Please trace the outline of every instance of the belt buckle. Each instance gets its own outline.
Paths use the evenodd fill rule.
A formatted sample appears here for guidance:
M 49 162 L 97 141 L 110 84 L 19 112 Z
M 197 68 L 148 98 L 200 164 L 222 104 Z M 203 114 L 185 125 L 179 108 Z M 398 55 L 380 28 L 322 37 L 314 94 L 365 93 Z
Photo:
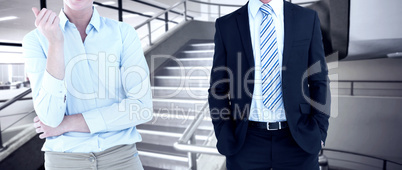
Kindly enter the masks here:
M 270 129 L 270 128 L 269 124 L 272 123 L 276 123 L 274 122 L 267 122 L 267 130 L 277 130 L 281 129 L 281 122 L 278 122 L 279 126 L 279 127 L 274 129 Z

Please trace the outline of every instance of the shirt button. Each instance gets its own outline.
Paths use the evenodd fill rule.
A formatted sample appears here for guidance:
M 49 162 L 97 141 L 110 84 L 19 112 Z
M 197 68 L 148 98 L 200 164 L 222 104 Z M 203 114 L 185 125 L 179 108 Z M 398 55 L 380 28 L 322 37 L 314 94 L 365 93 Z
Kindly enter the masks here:
M 96 160 L 92 157 L 91 157 L 87 159 L 91 162 L 94 162 Z

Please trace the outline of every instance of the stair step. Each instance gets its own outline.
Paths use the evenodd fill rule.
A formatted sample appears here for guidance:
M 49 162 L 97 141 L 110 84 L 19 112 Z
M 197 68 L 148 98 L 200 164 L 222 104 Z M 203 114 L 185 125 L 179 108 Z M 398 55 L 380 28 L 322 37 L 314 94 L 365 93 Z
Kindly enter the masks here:
M 180 156 L 176 156 L 165 154 L 156 153 L 147 151 L 143 151 L 139 149 L 139 156 L 144 167 L 144 169 L 147 167 L 161 169 L 167 169 L 184 170 L 188 170 L 188 158 L 186 157 Z
M 153 101 L 153 107 L 156 108 L 168 108 L 166 109 L 173 108 L 183 109 L 184 111 L 195 110 L 200 110 L 204 107 L 207 102 L 208 101 L 202 100 L 198 100 L 180 99 L 158 99 L 154 98 Z
M 185 99 L 189 99 L 200 100 L 200 99 L 205 101 L 207 99 L 208 95 L 208 88 L 187 88 L 167 87 L 152 87 L 152 90 L 153 98 L 168 98 Z
M 145 124 L 153 125 L 166 126 L 174 126 L 178 127 L 185 128 L 190 125 L 190 123 L 194 120 L 194 116 L 183 116 L 182 119 L 172 118 L 165 118 L 168 116 L 156 116 L 154 115 L 153 119 Z M 210 118 L 205 118 L 204 121 L 200 123 L 199 129 L 209 130 L 213 130 L 211 120 Z M 180 116 L 172 115 L 175 117 L 179 117 Z
M 183 49 L 185 50 L 213 50 L 215 46 L 215 44 L 213 43 L 193 43 L 195 44 L 190 44 Z
M 162 114 L 166 115 L 173 114 L 179 116 L 184 116 L 195 115 L 200 112 L 202 108 L 195 110 L 185 110 L 178 108 L 155 108 L 154 106 L 154 113 Z
M 185 67 L 198 67 L 202 66 L 207 67 L 212 67 L 213 61 L 214 60 L 210 57 L 202 57 L 198 58 L 176 58 L 170 59 L 170 61 L 164 66 L 168 66 Z
M 182 135 L 182 133 L 165 132 L 157 131 L 146 130 L 138 129 L 138 130 L 142 137 L 142 142 L 151 144 L 169 146 L 173 146 L 175 142 L 177 142 Z M 203 144 L 207 141 L 209 136 L 207 135 L 196 135 L 196 143 L 199 144 Z
M 171 76 L 155 76 L 151 78 L 151 82 L 153 86 L 160 86 L 179 87 L 209 87 L 209 77 L 205 76 L 204 77 L 196 76 L 187 77 Z
M 147 166 L 143 166 L 144 170 L 163 170 L 165 169 L 153 167 Z
M 166 75 L 175 76 L 205 76 L 209 77 L 211 73 L 211 66 L 182 66 L 184 67 L 176 66 L 167 66 L 155 73 L 155 76 L 168 76 Z
M 137 149 L 140 151 L 150 152 L 157 153 L 161 154 L 174 156 L 181 157 L 187 157 L 187 153 L 185 152 L 179 151 L 173 148 L 175 147 L 171 146 L 168 146 L 152 144 L 148 143 L 140 142 L 138 143 L 136 143 Z
M 214 43 L 203 41 L 203 42 L 198 41 L 187 45 L 184 50 L 178 53 L 162 68 L 153 74 L 151 78 L 154 110 L 154 116 L 152 120 L 144 124 L 138 125 L 137 128 L 142 137 L 143 141 L 137 144 L 141 160 L 145 169 L 153 170 L 164 169 L 184 169 L 188 170 L 188 162 L 187 153 L 174 149 L 173 144 L 178 141 L 187 127 L 193 122 L 195 117 L 205 106 L 207 102 L 210 75 L 213 61 L 214 47 Z M 212 122 L 210 116 L 207 114 L 195 133 L 197 144 L 202 144 L 207 141 L 213 130 Z
M 190 50 L 186 51 L 182 51 L 179 55 L 178 53 L 178 58 L 209 58 L 207 57 L 212 58 L 214 54 L 214 50 Z
M 140 125 L 139 125 L 135 128 L 142 130 L 149 130 L 158 131 L 167 132 L 180 133 L 182 134 L 185 130 L 185 128 L 184 127 L 166 126 L 157 125 L 147 124 L 142 124 Z M 212 129 L 210 128 L 208 129 L 197 129 L 195 133 L 197 135 L 202 135 L 206 136 L 209 135 Z

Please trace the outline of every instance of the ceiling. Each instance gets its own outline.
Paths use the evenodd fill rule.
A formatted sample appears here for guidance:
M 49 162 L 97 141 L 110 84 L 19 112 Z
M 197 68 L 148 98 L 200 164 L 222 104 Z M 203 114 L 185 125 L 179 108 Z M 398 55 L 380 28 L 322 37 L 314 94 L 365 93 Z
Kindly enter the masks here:
M 21 42 L 23 36 L 31 30 L 35 29 L 34 22 L 34 16 L 31 10 L 32 7 L 40 7 L 40 0 L 0 0 L 0 17 L 14 16 L 18 17 L 17 19 L 5 21 L 0 21 L 0 42 Z M 123 0 L 123 8 L 144 14 L 153 15 L 157 14 L 163 10 L 161 10 L 130 0 Z M 138 25 L 149 18 L 133 15 L 123 12 L 124 17 L 123 21 L 133 26 Z M 118 20 L 118 14 L 117 10 L 110 9 L 100 6 L 95 7 L 100 12 L 101 16 L 116 20 Z M 167 8 L 180 1 L 178 0 L 143 0 L 143 1 L 163 7 Z M 63 4 L 63 0 L 47 0 L 47 8 L 59 12 Z M 193 3 L 188 3 L 189 9 L 193 11 L 198 11 L 203 10 L 203 6 Z M 106 4 L 117 7 L 117 0 L 94 0 L 97 2 Z M 226 3 L 244 5 L 248 0 L 238 0 L 235 2 L 228 0 L 220 0 L 220 3 Z M 194 13 L 194 12 L 189 15 L 197 17 L 201 15 L 200 13 Z M 174 10 L 182 11 L 184 7 L 180 6 Z M 169 14 L 169 17 L 176 17 L 172 14 Z M 202 0 L 204 1 L 208 1 L 212 2 L 212 0 Z
M 40 7 L 39 0 L 0 0 L 0 17 L 13 16 L 19 17 L 15 20 L 1 21 L 0 24 L 0 41 L 5 42 L 21 42 L 22 38 L 26 34 L 31 30 L 35 29 L 34 22 L 34 16 L 31 10 L 32 7 Z M 162 11 L 155 8 L 131 1 L 132 0 L 123 0 L 123 8 L 136 11 L 141 13 L 154 14 Z M 116 10 L 110 9 L 103 7 L 98 6 L 97 9 L 102 16 L 113 19 L 118 20 L 118 14 Z M 63 4 L 63 0 L 47 0 L 47 5 L 48 9 L 59 12 Z M 144 22 L 147 18 L 139 16 L 135 16 L 137 17 L 126 18 L 127 22 L 134 26 Z M 116 0 L 96 0 L 96 2 L 105 3 L 109 4 L 112 6 L 117 6 Z M 160 3 L 158 4 L 162 6 L 166 7 L 168 6 Z M 115 4 L 110 4 L 110 2 L 115 2 Z M 123 15 L 127 15 L 129 13 L 123 13 Z
M 349 49 L 349 55 L 347 59 L 362 59 L 384 57 L 389 53 L 402 52 L 402 19 L 401 0 L 389 0 L 382 2 L 375 0 L 351 0 L 350 8 Z M 34 23 L 34 16 L 31 10 L 32 7 L 39 7 L 40 0 L 0 0 L 0 21 L 3 17 L 12 16 L 17 17 L 17 19 L 9 20 L 0 22 L 0 42 L 13 42 L 20 43 L 22 39 L 27 33 L 35 28 Z M 187 8 L 191 11 L 189 15 L 206 20 L 213 21 L 217 16 L 205 15 L 206 12 L 214 13 L 218 12 L 216 8 L 193 3 L 189 3 Z M 149 15 L 154 15 L 162 11 L 161 10 L 130 0 L 123 0 L 123 8 Z M 130 15 L 127 13 L 123 13 L 124 18 L 123 21 L 135 27 L 149 18 L 140 16 Z M 117 20 L 118 16 L 117 11 L 103 7 L 97 5 L 96 9 L 100 12 L 101 16 Z M 181 0 L 142 0 L 166 8 L 180 1 Z M 47 4 L 48 8 L 54 11 L 61 11 L 63 0 L 47 0 Z M 219 0 L 219 2 L 212 0 L 201 0 L 206 2 L 244 5 L 248 0 Z M 97 2 L 106 3 L 112 6 L 117 6 L 117 0 L 94 0 Z M 138 30 L 139 35 L 147 35 L 147 29 L 144 27 Z M 155 28 L 164 24 L 162 21 L 154 21 L 152 27 Z M 222 8 L 223 13 L 229 13 L 236 8 Z M 305 2 L 310 0 L 291 0 L 295 3 Z M 182 11 L 184 7 L 180 6 L 175 11 Z M 175 15 L 169 14 L 171 20 Z M 0 60 L 2 58 L 0 47 Z

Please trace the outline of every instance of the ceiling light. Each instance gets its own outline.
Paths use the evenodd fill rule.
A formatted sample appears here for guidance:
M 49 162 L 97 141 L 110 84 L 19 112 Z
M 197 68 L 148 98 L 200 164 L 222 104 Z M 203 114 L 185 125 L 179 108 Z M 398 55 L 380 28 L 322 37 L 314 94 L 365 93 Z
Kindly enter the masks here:
M 22 53 L 23 51 L 22 47 L 18 47 L 6 46 L 0 46 L 0 53 L 4 52 L 7 53 Z
M 21 53 L 1 53 L 0 51 L 0 64 L 17 64 L 24 63 L 24 61 L 23 54 Z
M 153 15 L 156 13 L 152 12 L 146 12 L 142 14 L 149 15 L 153 16 Z
M 19 18 L 15 16 L 8 16 L 6 17 L 1 17 L 0 20 L 1 21 L 13 20 Z
M 136 17 L 140 16 L 137 14 L 127 14 L 122 16 L 124 17 L 122 18 L 130 18 Z
M 100 4 L 107 5 L 112 5 L 116 3 L 117 2 L 111 1 L 105 1 L 107 2 L 103 2 Z

